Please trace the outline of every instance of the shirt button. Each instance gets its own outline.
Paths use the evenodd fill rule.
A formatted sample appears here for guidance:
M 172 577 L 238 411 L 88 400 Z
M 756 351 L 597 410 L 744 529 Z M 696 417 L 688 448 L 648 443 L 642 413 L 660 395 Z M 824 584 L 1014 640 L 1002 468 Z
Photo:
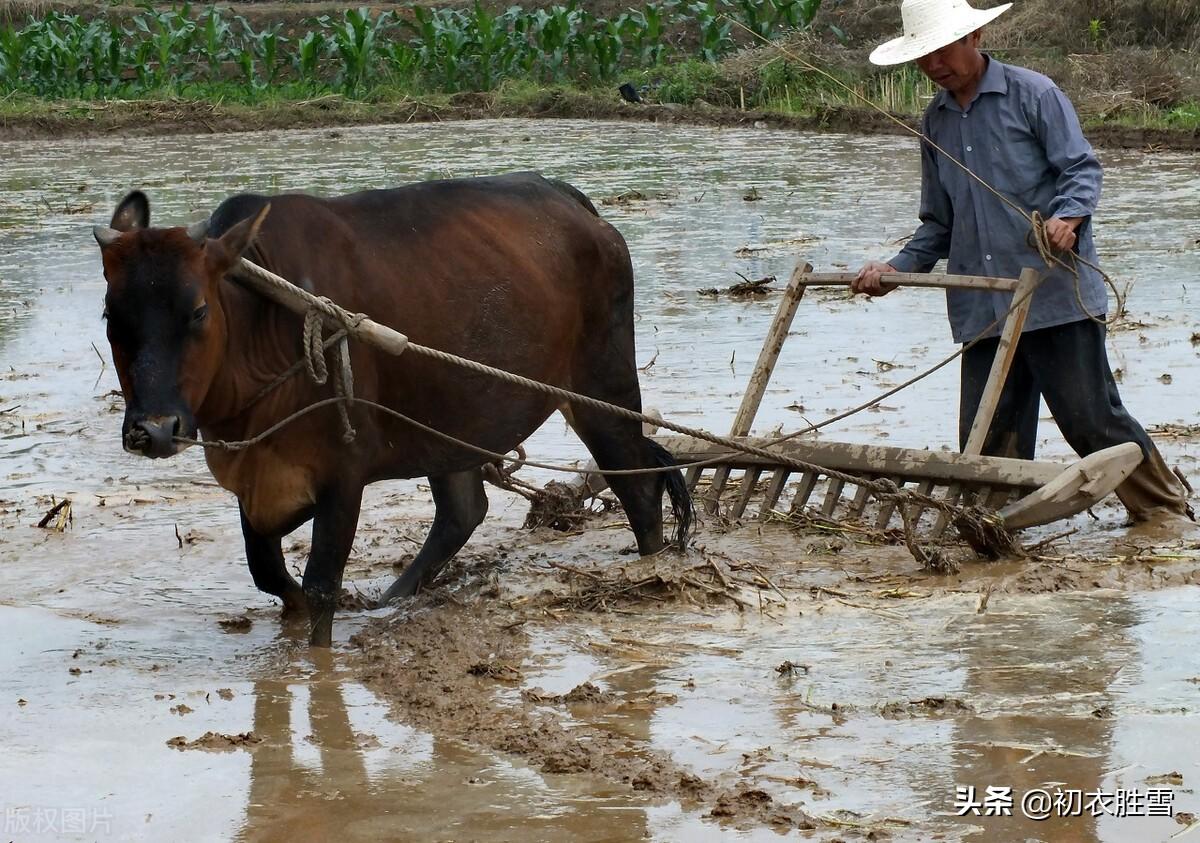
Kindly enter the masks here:
M 967 113 L 963 113 L 962 115 L 962 119 L 967 119 L 968 116 Z
M 989 254 L 985 256 L 985 259 L 988 261 L 992 261 L 992 255 Z
M 966 151 L 969 152 L 973 151 L 973 147 L 969 145 L 967 146 L 966 147 Z

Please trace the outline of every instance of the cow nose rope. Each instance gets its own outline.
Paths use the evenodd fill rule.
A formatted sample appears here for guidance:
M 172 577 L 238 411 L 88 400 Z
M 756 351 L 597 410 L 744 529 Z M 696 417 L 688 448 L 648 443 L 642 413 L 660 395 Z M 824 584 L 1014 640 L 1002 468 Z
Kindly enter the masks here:
M 343 428 L 342 441 L 346 445 L 354 441 L 356 434 L 349 417 L 348 407 L 354 401 L 354 387 L 349 348 L 349 332 L 356 330 L 365 318 L 365 314 L 353 314 L 339 307 L 326 297 L 318 297 L 317 301 L 325 306 L 312 305 L 304 315 L 303 338 L 304 360 L 308 375 L 315 384 L 322 385 L 328 383 L 329 373 L 325 356 L 327 344 L 323 337 L 323 330 L 326 313 L 333 312 L 344 327 L 338 333 L 334 346 L 338 364 L 335 376 L 334 393 L 340 399 L 337 409 Z

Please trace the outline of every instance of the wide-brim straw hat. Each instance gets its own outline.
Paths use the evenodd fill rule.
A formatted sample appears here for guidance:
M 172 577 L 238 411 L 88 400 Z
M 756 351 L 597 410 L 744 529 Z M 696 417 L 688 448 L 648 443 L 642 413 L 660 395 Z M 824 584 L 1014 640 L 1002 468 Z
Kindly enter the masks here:
M 915 60 L 955 42 L 989 23 L 1011 8 L 1012 2 L 986 10 L 975 9 L 964 0 L 904 0 L 901 9 L 905 35 L 878 46 L 870 56 L 870 61 L 877 65 L 895 65 Z

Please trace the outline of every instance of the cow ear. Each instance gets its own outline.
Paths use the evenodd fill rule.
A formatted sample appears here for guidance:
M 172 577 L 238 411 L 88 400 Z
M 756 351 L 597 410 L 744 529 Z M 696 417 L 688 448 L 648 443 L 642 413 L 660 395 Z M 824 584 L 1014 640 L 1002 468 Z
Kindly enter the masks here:
M 222 275 L 235 265 L 257 237 L 260 229 L 270 209 L 269 203 L 262 207 L 255 217 L 243 220 L 232 227 L 219 238 L 208 240 L 205 245 L 206 258 Z
M 120 202 L 115 211 L 110 224 L 111 229 L 122 232 L 138 229 L 148 228 L 150 224 L 150 208 L 148 199 L 142 191 L 132 191 Z

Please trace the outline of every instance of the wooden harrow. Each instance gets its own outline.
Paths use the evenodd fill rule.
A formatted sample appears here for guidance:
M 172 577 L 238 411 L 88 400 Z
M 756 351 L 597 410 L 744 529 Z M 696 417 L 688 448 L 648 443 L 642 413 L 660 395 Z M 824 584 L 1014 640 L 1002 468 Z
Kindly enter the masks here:
M 1016 530 L 1048 523 L 1080 513 L 1111 493 L 1143 460 L 1139 446 L 1130 443 L 1101 451 L 1077 462 L 1030 461 L 981 455 L 982 445 L 993 418 L 1039 276 L 1035 270 L 1025 270 L 1020 279 L 895 273 L 884 280 L 904 286 L 1010 292 L 1016 304 L 1004 323 L 996 357 L 963 453 L 795 438 L 774 445 L 770 439 L 748 436 L 804 291 L 811 286 L 849 286 L 853 274 L 815 274 L 806 263 L 795 269 L 768 333 L 729 436 L 777 452 L 782 456 L 870 480 L 888 479 L 898 487 L 952 504 L 977 505 L 998 513 L 1006 530 Z M 866 521 L 882 532 L 901 518 L 896 501 L 874 502 L 871 488 L 815 471 L 795 472 L 783 465 L 684 436 L 655 437 L 680 461 L 720 460 L 710 467 L 689 469 L 687 478 L 706 510 L 740 520 L 753 506 L 762 520 L 777 512 L 836 520 Z M 947 513 L 907 503 L 910 524 L 928 540 L 941 539 L 951 521 Z M 710 471 L 706 489 L 700 490 L 702 477 Z M 928 511 L 928 529 L 921 524 Z M 734 499 L 722 501 L 728 491 Z

